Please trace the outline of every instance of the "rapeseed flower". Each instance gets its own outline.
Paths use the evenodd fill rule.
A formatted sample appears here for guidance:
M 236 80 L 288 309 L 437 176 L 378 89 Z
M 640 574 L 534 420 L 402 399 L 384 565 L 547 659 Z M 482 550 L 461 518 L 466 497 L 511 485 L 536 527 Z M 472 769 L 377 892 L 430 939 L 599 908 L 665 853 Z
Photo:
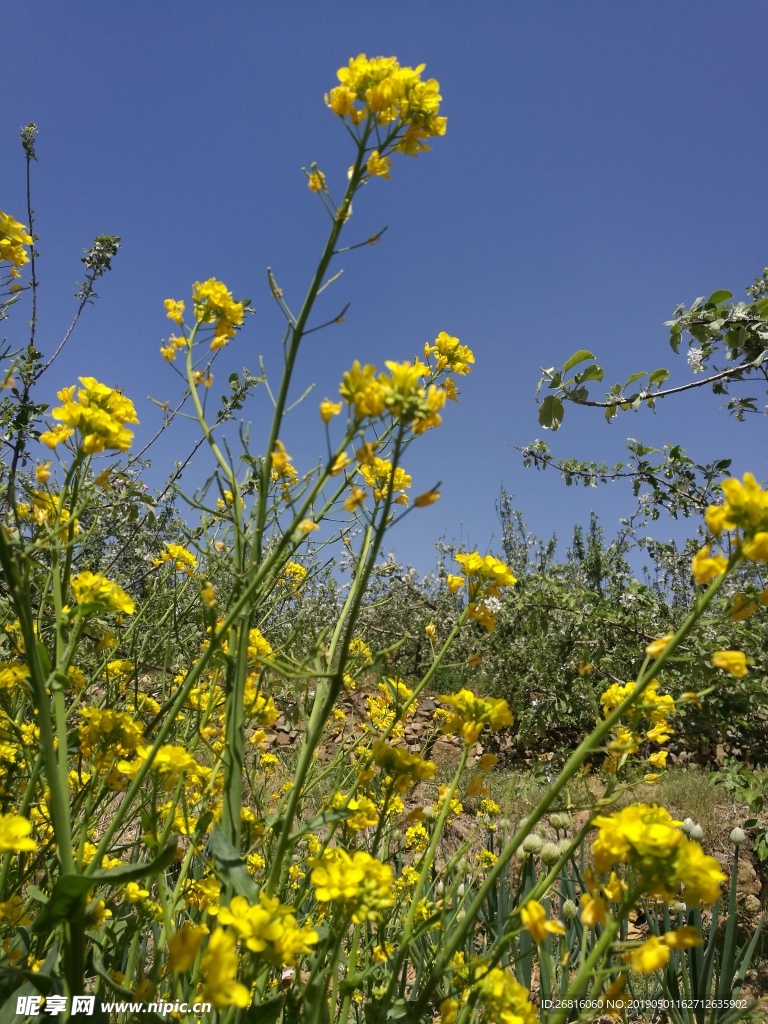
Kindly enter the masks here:
M 529 899 L 520 911 L 521 921 L 530 934 L 534 943 L 540 943 L 550 935 L 560 935 L 565 934 L 565 926 L 561 921 L 549 919 L 543 905 L 535 900 Z
M 211 935 L 201 961 L 201 971 L 204 978 L 203 997 L 219 1010 L 231 1006 L 246 1007 L 250 1002 L 250 992 L 244 985 L 236 981 L 238 966 L 235 938 L 232 934 L 221 929 L 216 929 Z
M 32 829 L 32 823 L 22 816 L 14 814 L 0 815 L 0 855 L 9 852 L 20 852 L 35 851 L 36 843 L 29 835 Z
M 748 671 L 745 654 L 741 651 L 729 650 L 714 652 L 711 659 L 713 665 L 728 672 L 738 678 L 742 678 L 746 676 Z
M 24 246 L 33 246 L 33 239 L 25 225 L 15 220 L 11 215 L 0 211 L 0 261 L 11 263 L 10 277 L 20 277 L 18 269 L 29 261 L 29 256 Z
M 194 282 L 193 291 L 194 314 L 198 323 L 214 323 L 214 337 L 209 346 L 214 350 L 223 347 L 234 335 L 244 319 L 244 303 L 234 301 L 231 293 L 223 283 L 213 278 L 203 282 Z
M 86 571 L 70 578 L 70 583 L 74 598 L 78 605 L 95 603 L 103 606 L 105 611 L 133 614 L 135 607 L 134 601 L 120 586 L 99 574 Z
M 282 904 L 278 897 L 271 897 L 261 892 L 258 905 L 252 905 L 242 896 L 234 896 L 228 907 L 222 907 L 218 915 L 219 923 L 233 927 L 240 940 L 249 950 L 275 966 L 295 966 L 297 956 L 308 953 L 319 938 L 318 933 L 310 927 L 299 926 L 292 908 Z
M 483 1019 L 494 1024 L 538 1024 L 538 1017 L 530 998 L 529 990 L 517 982 L 513 974 L 508 970 L 497 967 L 488 971 L 475 983 L 474 990 L 477 998 L 483 1009 Z
M 360 54 L 337 72 L 340 84 L 325 96 L 326 105 L 338 116 L 348 119 L 355 127 L 368 117 L 380 125 L 394 125 L 398 140 L 394 147 L 409 156 L 430 148 L 423 142 L 426 138 L 443 135 L 446 130 L 446 118 L 439 115 L 440 96 L 438 83 L 435 79 L 422 80 L 421 75 L 425 65 L 421 64 L 415 68 L 401 67 L 395 57 L 367 58 L 365 54 Z
M 166 543 L 165 548 L 158 558 L 153 559 L 153 564 L 156 568 L 166 563 L 172 563 L 173 570 L 192 576 L 197 567 L 197 562 L 195 556 L 181 545 Z
M 352 855 L 340 848 L 326 849 L 321 858 L 311 858 L 308 862 L 312 868 L 311 879 L 317 899 L 322 902 L 331 902 L 339 904 L 343 914 L 356 923 L 381 920 L 384 911 L 395 902 L 392 890 L 393 874 L 391 867 L 362 851 L 355 851 Z
M 726 878 L 715 859 L 704 854 L 697 843 L 687 838 L 680 829 L 682 822 L 672 819 L 666 810 L 655 805 L 633 804 L 610 816 L 597 816 L 593 822 L 600 832 L 592 847 L 596 871 L 603 873 L 616 863 L 626 864 L 633 868 L 644 893 L 667 900 L 677 897 L 680 885 L 684 886 L 686 903 L 701 902 L 712 904 L 719 896 L 721 883 Z
M 449 735 L 459 734 L 467 745 L 475 744 L 485 725 L 495 732 L 506 726 L 513 724 L 514 719 L 505 699 L 492 698 L 478 698 L 471 690 L 463 689 L 456 694 L 437 697 L 441 702 L 449 705 L 453 710 L 448 716 L 443 726 L 443 732 Z
M 80 377 L 82 387 L 75 398 L 76 384 L 56 392 L 63 404 L 52 411 L 53 418 L 61 422 L 64 426 L 47 433 L 43 442 L 52 448 L 76 431 L 81 435 L 83 450 L 89 454 L 98 453 L 108 449 L 127 451 L 134 435 L 124 424 L 139 422 L 132 402 L 119 391 L 100 383 L 94 377 Z

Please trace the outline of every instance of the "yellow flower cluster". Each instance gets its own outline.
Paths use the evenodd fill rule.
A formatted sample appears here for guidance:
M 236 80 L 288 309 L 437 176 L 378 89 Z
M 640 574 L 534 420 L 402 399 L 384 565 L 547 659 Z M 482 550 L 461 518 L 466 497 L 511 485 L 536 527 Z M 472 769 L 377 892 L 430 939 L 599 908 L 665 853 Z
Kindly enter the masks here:
M 677 898 L 682 884 L 686 902 L 690 905 L 700 902 L 712 905 L 720 896 L 720 884 L 726 878 L 715 859 L 704 854 L 698 843 L 687 838 L 678 827 L 683 823 L 672 819 L 666 810 L 655 805 L 633 804 L 609 816 L 597 816 L 593 823 L 600 832 L 592 847 L 596 871 L 605 874 L 614 864 L 623 864 L 631 867 L 644 894 L 667 900 Z
M 242 896 L 234 896 L 228 907 L 223 907 L 219 910 L 218 919 L 221 924 L 232 926 L 243 944 L 251 951 L 259 955 L 268 962 L 277 966 L 294 966 L 297 956 L 311 952 L 311 946 L 318 942 L 318 933 L 310 927 L 300 927 L 291 908 L 280 903 L 279 897 L 270 897 L 261 892 L 259 905 L 252 905 Z
M 411 753 L 399 746 L 393 746 L 381 740 L 375 740 L 372 750 L 375 763 L 386 770 L 395 781 L 394 790 L 399 793 L 403 793 L 419 781 L 434 778 L 437 766 L 435 762 L 423 759 L 419 754 Z
M 659 680 L 652 680 L 644 692 L 640 703 L 633 705 L 628 712 L 625 722 L 619 725 L 609 746 L 609 757 L 604 767 L 611 772 L 615 772 L 621 755 L 635 752 L 644 739 L 662 746 L 667 743 L 674 732 L 668 721 L 670 715 L 676 712 L 675 701 L 669 694 L 658 694 Z M 634 681 L 625 684 L 613 683 L 600 697 L 605 718 L 628 698 L 636 686 Z M 656 768 L 662 768 L 666 765 L 667 751 L 658 751 L 649 757 L 650 764 Z M 643 720 L 649 720 L 652 726 L 646 729 L 643 724 Z
M 529 998 L 529 990 L 517 982 L 511 971 L 497 967 L 490 970 L 476 983 L 475 992 L 484 1012 L 483 1020 L 497 1024 L 538 1024 L 538 1017 L 535 1009 Z
M 420 434 L 442 423 L 440 412 L 449 398 L 456 401 L 456 391 L 451 380 L 444 380 L 440 386 L 433 381 L 449 364 L 445 361 L 434 370 L 416 358 L 411 362 L 386 361 L 387 372 L 377 372 L 373 364 L 362 365 L 356 360 L 349 371 L 344 372 L 339 392 L 351 408 L 356 420 L 375 419 L 387 413 L 400 422 L 410 422 L 415 433 Z M 340 411 L 340 406 L 325 400 L 320 406 L 321 416 L 326 423 Z M 460 364 L 466 368 L 458 372 L 469 372 L 468 362 L 474 362 L 474 357 L 468 347 L 458 345 L 458 339 L 450 339 L 466 354 L 467 362 Z M 436 343 L 449 336 L 441 332 Z
M 236 302 L 224 284 L 213 277 L 204 282 L 195 282 L 192 292 L 194 313 L 197 324 L 213 323 L 213 338 L 210 344 L 211 350 L 216 350 L 224 346 L 234 335 L 237 329 L 243 322 L 246 303 Z M 165 299 L 166 316 L 179 326 L 183 326 L 185 305 L 182 300 Z M 167 346 L 160 349 L 166 361 L 173 361 L 177 349 L 188 343 L 186 338 L 171 338 Z
M 475 743 L 486 724 L 494 732 L 513 724 L 514 719 L 506 701 L 502 699 L 476 697 L 472 691 L 463 688 L 457 694 L 438 696 L 441 702 L 449 705 L 453 710 L 448 716 L 443 726 L 443 732 L 449 735 L 459 734 L 468 746 Z
M 396 495 L 395 503 L 404 505 L 408 503 L 408 497 L 404 492 L 412 486 L 412 477 L 400 467 L 393 467 L 391 461 L 375 457 L 370 465 L 361 465 L 359 471 L 368 486 L 372 487 L 375 500 L 382 500 L 389 494 Z
M 27 666 L 18 662 L 11 662 L 7 663 L 0 663 L 0 690 L 12 690 L 21 685 L 24 680 L 29 678 L 29 670 Z
M 724 531 L 741 530 L 744 537 L 737 539 L 737 547 L 742 556 L 751 561 L 768 561 L 768 492 L 761 487 L 751 473 L 745 473 L 742 483 L 735 479 L 725 479 L 721 485 L 726 501 L 721 505 L 709 505 L 705 515 L 707 526 L 714 536 L 720 537 Z M 724 554 L 713 555 L 708 543 L 692 559 L 692 571 L 697 583 L 707 583 L 724 573 L 728 564 L 728 559 Z
M 383 911 L 394 903 L 392 868 L 363 851 L 355 851 L 352 855 L 343 849 L 335 848 L 326 850 L 320 858 L 311 858 L 308 863 L 312 868 L 311 879 L 317 899 L 322 902 L 339 903 L 343 913 L 355 923 L 380 920 Z
M 273 649 L 271 645 L 258 628 L 254 628 L 249 631 L 248 644 L 248 664 L 252 666 L 260 664 L 263 659 L 268 658 L 273 654 Z
M 484 599 L 491 597 L 500 597 L 502 587 L 513 585 L 518 581 L 506 565 L 491 555 L 482 556 L 477 552 L 455 555 L 456 560 L 462 568 L 462 572 L 468 583 L 468 617 L 476 621 L 490 632 L 496 628 L 496 616 Z M 464 585 L 464 578 L 449 573 L 447 580 L 449 591 L 454 592 Z
M 102 605 L 105 611 L 133 614 L 135 607 L 133 599 L 117 584 L 109 580 L 101 574 L 85 571 L 70 578 L 70 584 L 75 601 L 78 605 L 96 603 Z
M 222 1009 L 234 1006 L 244 1008 L 250 1004 L 250 993 L 248 988 L 237 981 L 238 962 L 235 937 L 223 929 L 216 929 L 211 935 L 206 949 L 201 959 L 201 971 L 205 981 L 202 992 L 203 998 L 211 1003 L 214 1008 Z
M 192 576 L 197 567 L 197 562 L 195 556 L 181 545 L 166 543 L 164 550 L 158 558 L 154 559 L 152 564 L 157 568 L 167 563 L 172 563 L 173 570 Z
M 234 335 L 238 326 L 242 324 L 244 317 L 244 303 L 234 301 L 231 293 L 223 283 L 212 278 L 202 283 L 196 282 L 193 288 L 193 301 L 196 320 L 201 323 L 214 322 L 214 336 L 210 347 L 215 350 L 225 345 Z
M 63 424 L 41 434 L 40 440 L 51 449 L 71 436 L 76 430 L 81 434 L 83 451 L 91 455 L 109 449 L 126 451 L 130 446 L 134 434 L 124 424 L 139 423 L 133 403 L 118 390 L 109 388 L 92 377 L 80 377 L 80 382 L 83 386 L 75 398 L 76 384 L 56 392 L 63 405 L 52 410 L 52 417 Z
M 17 221 L 10 215 L 0 211 L 0 261 L 11 263 L 10 277 L 20 277 L 19 268 L 29 261 L 29 257 L 24 247 L 33 245 L 33 239 L 23 224 Z
M 426 359 L 434 356 L 436 365 L 435 372 L 439 373 L 446 369 L 464 376 L 471 372 L 471 366 L 475 361 L 474 354 L 469 347 L 460 343 L 458 338 L 449 335 L 445 332 L 440 332 L 433 345 L 425 344 L 424 353 Z
M 427 137 L 445 135 L 447 119 L 439 114 L 440 96 L 438 83 L 435 79 L 422 80 L 421 75 L 425 65 L 419 65 L 415 68 L 401 67 L 395 57 L 379 57 L 368 59 L 365 54 L 361 54 L 336 73 L 341 84 L 325 96 L 326 103 L 337 116 L 346 117 L 356 126 L 368 117 L 380 125 L 395 124 L 396 130 L 405 129 L 394 148 L 410 156 L 429 148 L 424 142 Z
M 128 756 L 138 749 L 143 737 L 143 726 L 126 713 L 92 707 L 85 707 L 79 712 L 84 722 L 78 728 L 80 751 L 83 757 L 92 758 L 94 766 L 98 771 L 108 767 L 115 758 Z

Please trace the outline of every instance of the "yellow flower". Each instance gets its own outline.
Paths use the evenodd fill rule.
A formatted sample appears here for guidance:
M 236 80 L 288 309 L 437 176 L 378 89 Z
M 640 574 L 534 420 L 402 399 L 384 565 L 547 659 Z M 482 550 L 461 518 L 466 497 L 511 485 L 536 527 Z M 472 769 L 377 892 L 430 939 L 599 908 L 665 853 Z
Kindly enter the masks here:
M 19 815 L 14 814 L 0 815 L 0 855 L 9 852 L 15 852 L 32 851 L 36 849 L 36 843 L 28 836 L 32 829 L 31 822 Z
M 449 592 L 454 593 L 459 589 L 465 585 L 466 581 L 465 577 L 452 574 L 448 574 L 446 579 Z
M 395 57 L 367 58 L 365 54 L 361 54 L 339 70 L 337 76 L 341 84 L 325 96 L 326 105 L 338 116 L 348 118 L 353 125 L 357 125 L 367 117 L 382 125 L 395 125 L 396 148 L 410 156 L 429 148 L 423 140 L 430 137 L 444 135 L 446 128 L 446 118 L 439 115 L 440 96 L 438 83 L 434 79 L 422 80 L 423 63 L 415 68 L 401 67 Z
M 484 1019 L 495 1024 L 538 1024 L 538 1015 L 529 998 L 529 991 L 517 982 L 511 971 L 496 967 L 486 972 L 476 983 L 475 989 L 484 1011 Z
M 421 508 L 426 507 L 436 502 L 441 496 L 439 491 L 435 490 L 431 490 L 420 495 L 414 499 L 414 506 L 417 508 Z
M 374 150 L 371 154 L 366 163 L 366 168 L 370 176 L 380 176 L 386 179 L 390 179 L 391 161 L 389 158 L 381 156 L 378 150 Z
M 395 781 L 395 791 L 401 793 L 422 780 L 434 778 L 437 766 L 435 762 L 423 759 L 419 754 L 410 753 L 402 747 L 391 745 L 381 740 L 375 740 L 372 750 L 375 763 L 384 769 Z
M 456 694 L 439 696 L 440 701 L 447 704 L 453 709 L 453 713 L 449 715 L 442 729 L 447 734 L 460 734 L 467 745 L 471 745 L 476 742 L 483 728 L 487 723 L 492 731 L 497 731 L 506 726 L 513 724 L 514 719 L 505 700 L 492 698 L 477 698 L 471 690 L 463 689 Z
M 514 585 L 517 581 L 513 574 L 506 565 L 491 555 L 483 556 L 476 551 L 468 554 L 457 554 L 454 559 L 462 566 L 462 571 L 470 582 L 470 597 L 474 599 L 481 595 L 499 596 L 501 587 Z
M 376 376 L 375 367 L 369 364 L 362 367 L 357 359 L 350 370 L 344 373 L 339 391 L 342 397 L 353 407 L 356 419 L 373 418 L 380 416 L 385 407 L 384 391 Z
M 768 531 L 761 531 L 754 534 L 754 536 L 743 544 L 741 550 L 745 558 L 752 561 L 768 561 Z
M 333 416 L 337 415 L 342 411 L 343 403 L 335 403 L 325 398 L 320 404 L 320 410 L 321 418 L 324 423 L 329 423 Z
M 352 487 L 349 494 L 343 502 L 343 506 L 346 511 L 353 513 L 363 504 L 367 496 L 367 492 L 359 487 Z
M 302 534 L 306 535 L 311 532 L 319 530 L 319 526 L 310 519 L 302 519 L 297 526 L 297 531 Z
M 174 570 L 184 573 L 191 577 L 197 567 L 197 562 L 194 556 L 182 546 L 168 543 L 166 543 L 164 550 L 158 558 L 153 560 L 153 565 L 157 567 L 165 563 L 172 563 Z
M 233 926 L 240 939 L 249 950 L 275 966 L 295 966 L 297 956 L 310 952 L 310 947 L 318 942 L 318 933 L 312 928 L 299 926 L 292 908 L 281 903 L 278 897 L 271 897 L 262 892 L 257 905 L 251 905 L 243 896 L 233 896 L 229 906 L 220 908 L 218 917 L 221 924 Z
M 191 967 L 204 940 L 209 931 L 208 927 L 203 924 L 195 925 L 187 921 L 181 928 L 173 934 L 168 944 L 169 955 L 168 960 L 168 968 L 175 973 L 182 973 Z
M 51 462 L 48 460 L 41 464 L 38 464 L 35 471 L 35 476 L 36 482 L 42 485 L 46 483 L 50 477 L 51 474 L 50 469 Z
M 738 678 L 742 678 L 747 675 L 748 669 L 745 655 L 742 651 L 725 650 L 713 653 L 711 660 L 714 667 L 722 669 L 728 672 Z
M 322 902 L 335 902 L 341 904 L 343 911 L 355 923 L 382 920 L 383 912 L 395 902 L 392 891 L 393 875 L 391 868 L 363 851 L 356 851 L 351 855 L 342 848 L 326 849 L 321 858 L 311 858 L 308 862 L 312 868 L 311 879 L 317 899 Z
M 80 377 L 82 387 L 74 398 L 75 386 L 62 389 L 56 395 L 64 404 L 52 410 L 52 416 L 63 424 L 65 429 L 55 428 L 42 437 L 44 443 L 52 448 L 76 430 L 81 434 L 83 450 L 89 454 L 98 453 L 107 449 L 128 450 L 134 434 L 124 424 L 139 422 L 132 402 L 118 390 L 112 389 L 90 377 Z
M 231 293 L 222 282 L 212 278 L 204 282 L 195 282 L 193 289 L 193 297 L 195 317 L 199 323 L 214 323 L 214 337 L 210 345 L 211 349 L 216 350 L 224 346 L 235 333 L 244 320 L 244 304 L 234 301 Z
M 637 972 L 647 974 L 665 966 L 669 962 L 670 952 L 669 948 L 658 936 L 652 936 L 640 946 L 631 952 L 630 959 L 632 969 Z
M 583 925 L 587 928 L 593 928 L 597 925 L 605 926 L 606 922 L 606 906 L 602 897 L 593 895 L 588 893 L 583 893 L 580 899 L 581 907 L 581 918 Z
M 662 637 L 657 639 L 645 647 L 645 654 L 652 658 L 657 659 L 662 652 L 669 646 L 670 641 L 674 638 L 674 634 L 669 633 Z
M 469 347 L 460 344 L 459 339 L 451 336 L 444 332 L 440 332 L 432 345 L 426 344 L 424 350 L 426 358 L 434 354 L 437 372 L 447 369 L 461 375 L 465 375 L 471 372 L 471 366 L 475 361 L 474 355 Z M 449 392 L 447 397 L 453 397 Z
M 308 176 L 308 187 L 312 192 L 326 191 L 325 176 L 319 169 L 314 169 Z
M 105 611 L 120 612 L 126 614 L 133 614 L 135 607 L 133 600 L 116 584 L 108 580 L 102 575 L 86 571 L 70 578 L 70 583 L 76 604 L 84 604 L 97 603 L 103 605 Z
M 548 935 L 559 934 L 565 934 L 565 927 L 562 922 L 548 919 L 546 911 L 542 904 L 535 900 L 529 899 L 521 910 L 520 914 L 523 925 L 529 932 L 534 943 L 541 943 Z
M 711 556 L 711 545 L 707 544 L 693 557 L 691 565 L 692 572 L 697 583 L 702 584 L 709 582 L 726 571 L 728 561 L 723 555 Z
M 167 317 L 179 325 L 183 325 L 183 321 L 185 306 L 183 300 L 166 299 L 164 302 Z
M 371 465 L 361 465 L 359 471 L 368 486 L 372 487 L 375 500 L 383 500 L 388 493 L 394 494 L 402 494 L 412 486 L 412 478 L 400 467 L 393 468 L 391 461 L 376 457 Z
M 14 269 L 23 266 L 30 258 L 23 247 L 33 245 L 33 239 L 23 224 L 17 221 L 10 215 L 0 211 L 0 261 L 9 262 Z
M 735 595 L 731 607 L 727 613 L 729 618 L 733 621 L 743 621 L 750 617 L 758 608 L 758 602 L 750 599 L 743 594 L 740 593 Z
M 211 934 L 206 950 L 201 958 L 201 971 L 204 978 L 203 998 L 211 1003 L 216 1008 L 226 1008 L 231 1006 L 246 1007 L 250 1002 L 250 994 L 247 988 L 236 981 L 238 962 L 234 936 L 222 929 L 218 929 Z

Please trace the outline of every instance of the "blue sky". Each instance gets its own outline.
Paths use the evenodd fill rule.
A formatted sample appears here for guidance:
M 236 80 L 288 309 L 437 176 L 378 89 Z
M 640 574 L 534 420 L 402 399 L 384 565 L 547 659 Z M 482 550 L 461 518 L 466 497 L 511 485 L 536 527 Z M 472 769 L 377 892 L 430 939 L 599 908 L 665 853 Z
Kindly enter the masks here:
M 179 382 L 157 351 L 168 330 L 162 299 L 188 297 L 191 283 L 215 275 L 258 311 L 216 364 L 217 381 L 242 368 L 278 370 L 282 322 L 267 289 L 265 267 L 271 266 L 287 298 L 298 305 L 320 251 L 327 220 L 300 169 L 315 160 L 340 190 L 351 158 L 350 141 L 323 101 L 338 68 L 358 53 L 396 55 L 403 64 L 423 63 L 440 82 L 449 133 L 418 159 L 397 161 L 390 181 L 374 180 L 357 200 L 347 239 L 353 243 L 388 225 L 382 244 L 348 254 L 322 314 L 352 302 L 345 324 L 308 338 L 298 379 L 318 387 L 286 425 L 284 440 L 300 471 L 312 465 L 323 443 L 316 402 L 334 394 L 349 363 L 409 359 L 444 329 L 475 349 L 476 371 L 462 382 L 462 401 L 408 455 L 416 494 L 442 479 L 442 501 L 407 518 L 390 539 L 400 557 L 426 570 L 433 562 L 432 544 L 441 534 L 486 548 L 499 531 L 493 506 L 503 480 L 533 531 L 567 537 L 595 508 L 610 534 L 633 502 L 627 489 L 568 490 L 555 474 L 525 471 L 514 448 L 541 436 L 533 394 L 541 366 L 557 365 L 580 346 L 598 353 L 609 383 L 663 365 L 673 370 L 672 385 L 689 379 L 685 358 L 672 355 L 663 323 L 680 303 L 725 286 L 738 296 L 768 262 L 765 172 L 768 161 L 765 115 L 767 6 L 760 0 L 725 2 L 480 2 L 473 11 L 460 2 L 279 4 L 224 0 L 28 2 L 3 12 L 3 32 L 24 60 L 6 79 L 0 122 L 0 207 L 22 219 L 24 198 L 19 126 L 33 120 L 40 128 L 33 203 L 40 240 L 40 345 L 52 352 L 72 312 L 82 250 L 98 233 L 120 234 L 123 247 L 77 333 L 42 385 L 41 401 L 86 373 L 120 388 L 135 401 L 141 421 L 137 444 L 154 434 L 161 415 L 147 399 L 175 400 Z M 558 455 L 615 461 L 630 435 L 651 444 L 680 443 L 699 461 L 728 457 L 765 478 L 766 417 L 736 425 L 719 407 L 722 400 L 702 390 L 609 425 L 594 411 L 569 409 L 562 431 L 548 438 Z M 156 485 L 197 436 L 182 423 L 156 446 L 150 481 Z M 261 395 L 247 411 L 257 451 L 265 420 Z M 17 310 L 5 333 L 21 341 L 25 316 Z M 193 466 L 200 482 L 210 466 L 202 455 Z M 670 536 L 673 525 L 660 523 L 658 536 Z

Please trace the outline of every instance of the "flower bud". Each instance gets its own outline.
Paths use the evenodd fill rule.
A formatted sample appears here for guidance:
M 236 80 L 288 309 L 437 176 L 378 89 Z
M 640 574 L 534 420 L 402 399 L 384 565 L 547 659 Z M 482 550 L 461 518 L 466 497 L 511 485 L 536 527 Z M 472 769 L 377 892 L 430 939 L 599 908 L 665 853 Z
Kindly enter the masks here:
M 466 890 L 466 886 L 462 882 L 457 888 L 456 892 L 459 897 L 464 897 Z
M 567 921 L 574 919 L 578 913 L 578 906 L 570 899 L 566 899 L 563 904 L 561 911 L 563 918 Z
M 554 865 L 560 858 L 561 854 L 559 845 L 551 842 L 546 842 L 541 849 L 539 856 L 545 865 L 550 866 Z
M 443 897 L 445 890 L 445 886 L 443 881 L 439 880 L 435 885 L 434 889 L 435 893 L 438 897 Z
M 732 843 L 737 846 L 743 843 L 746 838 L 746 833 L 739 827 L 735 827 L 731 832 L 729 837 Z
M 702 827 L 698 824 L 694 824 L 690 829 L 688 834 L 690 839 L 698 842 L 703 838 L 704 834 Z
M 685 835 L 690 836 L 690 831 L 694 826 L 695 824 L 692 818 L 688 817 L 683 821 L 681 829 Z
M 543 840 L 539 835 L 532 833 L 525 837 L 521 845 L 523 852 L 527 854 L 538 854 L 541 850 L 544 844 Z
M 552 827 L 559 830 L 567 827 L 568 823 L 568 815 L 555 812 L 550 815 L 550 822 Z

